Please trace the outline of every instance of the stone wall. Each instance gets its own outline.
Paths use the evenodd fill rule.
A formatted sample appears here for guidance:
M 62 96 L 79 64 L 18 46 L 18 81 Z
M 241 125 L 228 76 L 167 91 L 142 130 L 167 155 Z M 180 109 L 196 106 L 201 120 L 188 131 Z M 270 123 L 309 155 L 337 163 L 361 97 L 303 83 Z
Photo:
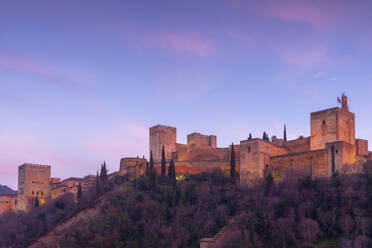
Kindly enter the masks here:
M 226 161 L 230 160 L 229 155 L 229 148 L 212 148 L 210 149 L 190 149 L 190 161 L 192 162 L 201 161 L 205 162 L 222 161 Z
M 120 161 L 120 169 L 119 173 L 121 176 L 125 175 L 129 173 L 133 176 L 135 175 L 137 176 L 142 175 L 145 171 L 147 162 L 149 162 L 144 158 L 138 158 L 128 157 L 126 158 L 122 158 Z
M 177 161 L 175 162 L 176 174 L 187 175 L 196 174 L 204 172 L 210 172 L 216 169 L 220 169 L 225 172 L 228 173 L 230 172 L 230 161 L 224 161 L 204 162 L 195 162 Z M 238 169 L 237 167 L 237 171 L 238 173 Z
M 338 108 L 333 108 L 331 109 L 325 110 L 317 112 L 311 113 L 311 150 L 325 149 L 326 143 L 331 142 L 337 141 L 337 122 Z
M 19 166 L 18 177 L 18 209 L 22 211 L 28 211 L 37 197 L 39 198 L 41 204 L 45 203 L 51 196 L 51 167 L 46 165 L 24 164 Z
M 337 141 L 337 142 L 328 143 L 327 145 L 328 153 L 329 151 L 328 163 L 330 167 L 332 173 L 337 172 L 335 171 L 342 172 L 343 170 L 343 166 L 347 164 L 352 164 L 356 162 L 355 153 L 355 146 L 345 142 L 341 141 Z
M 5 212 L 6 212 L 10 211 L 11 207 L 11 194 L 4 194 L 0 195 L 0 215 Z
M 291 153 L 298 153 L 308 151 L 310 150 L 310 137 L 306 137 L 308 138 L 304 138 L 288 141 L 283 143 L 283 146 L 288 148 L 290 154 Z
M 264 170 L 266 166 L 269 166 L 270 162 L 270 157 L 273 156 L 288 154 L 288 149 L 271 143 L 267 141 L 260 139 L 254 139 L 252 140 L 241 141 L 240 146 L 240 179 L 242 183 L 259 178 L 263 178 L 264 174 Z
M 328 164 L 328 150 L 322 149 L 323 150 L 310 151 L 299 153 L 277 156 L 271 157 L 271 163 L 270 168 L 272 171 L 274 176 L 279 178 L 283 178 L 287 172 L 293 171 L 297 175 L 303 176 L 310 175 L 317 177 L 326 176 L 330 175 Z
M 185 144 L 178 144 L 177 142 L 176 146 L 177 148 L 177 152 L 176 152 L 174 157 L 173 158 L 174 160 L 183 161 L 189 161 L 190 159 L 189 146 Z
M 153 158 L 155 163 L 156 163 L 161 161 L 162 152 L 162 148 L 164 144 L 166 159 L 171 159 L 172 153 L 177 151 L 176 142 L 176 128 L 167 126 L 160 125 L 156 125 L 158 126 L 151 127 L 149 131 L 150 142 L 150 153 L 152 150 L 153 154 Z
M 368 140 L 358 139 L 355 140 L 356 144 L 356 154 L 359 156 L 368 156 Z
M 353 145 L 355 145 L 355 114 L 348 111 L 344 109 L 338 109 L 338 130 L 337 128 L 338 134 L 338 141 L 343 141 Z

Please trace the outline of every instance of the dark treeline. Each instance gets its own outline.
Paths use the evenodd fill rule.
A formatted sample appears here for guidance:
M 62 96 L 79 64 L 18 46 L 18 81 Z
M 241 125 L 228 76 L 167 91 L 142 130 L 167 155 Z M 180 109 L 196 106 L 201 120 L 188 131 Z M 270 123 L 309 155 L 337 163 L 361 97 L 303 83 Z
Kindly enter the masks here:
M 174 184 L 172 177 L 155 175 L 156 181 L 149 176 L 140 177 L 134 182 L 118 176 L 111 180 L 102 183 L 99 197 L 95 191 L 88 193 L 84 192 L 82 198 L 77 203 L 68 195 L 35 209 L 28 213 L 10 213 L 0 217 L 0 247 L 23 247 L 33 242 L 35 238 L 48 232 L 52 227 L 83 209 L 95 205 L 97 201 L 101 201 L 101 214 L 94 218 L 87 224 L 77 227 L 72 227 L 60 243 L 60 247 L 199 247 L 200 238 L 211 237 L 220 231 L 229 221 L 234 220 L 235 226 L 222 240 L 221 247 L 320 247 L 320 245 L 348 248 L 364 248 L 371 247 L 372 229 L 372 164 L 366 164 L 364 173 L 356 175 L 336 175 L 331 178 L 314 179 L 308 178 L 300 179 L 290 176 L 281 182 L 274 182 L 269 172 L 267 178 L 249 186 L 235 185 L 229 176 L 218 170 L 211 173 L 204 173 L 187 177 L 186 180 Z

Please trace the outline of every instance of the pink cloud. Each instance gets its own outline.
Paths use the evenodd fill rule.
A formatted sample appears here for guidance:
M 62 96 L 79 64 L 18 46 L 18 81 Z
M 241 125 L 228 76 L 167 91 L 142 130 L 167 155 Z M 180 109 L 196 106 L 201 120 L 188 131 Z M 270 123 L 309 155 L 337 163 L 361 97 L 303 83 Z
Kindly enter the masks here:
M 161 32 L 163 33 L 158 33 L 154 35 L 153 40 L 156 44 L 166 49 L 169 49 L 176 52 L 187 53 L 192 54 L 198 56 L 207 56 L 212 54 L 215 50 L 215 42 L 210 39 L 203 37 L 198 34 L 187 34 L 168 32 Z
M 251 1 L 239 0 L 226 0 L 233 8 L 245 11 L 250 10 L 263 15 L 279 19 L 283 21 L 301 23 L 310 26 L 315 29 L 322 29 L 336 23 L 337 18 L 339 21 L 342 12 L 341 8 L 344 3 L 336 4 L 327 3 L 326 1 L 305 1 L 285 0 L 281 1 L 271 0 Z
M 15 56 L 0 56 L 0 69 L 2 68 L 8 70 L 12 72 L 26 75 L 35 76 L 47 79 L 60 80 L 67 80 L 71 82 L 80 83 L 84 83 L 92 80 L 92 77 L 84 73 L 80 72 L 68 72 L 64 70 L 53 68 L 49 65 L 42 63 L 34 59 Z
M 330 62 L 330 59 L 328 58 L 326 49 L 324 47 L 318 46 L 303 48 L 287 47 L 281 46 L 277 51 L 278 54 L 281 59 L 286 63 L 298 66 L 311 66 L 322 65 L 326 64 Z
M 310 26 L 316 29 L 319 29 L 329 25 L 330 20 L 334 18 L 334 12 L 325 5 L 321 6 L 314 4 L 314 2 L 306 1 L 270 1 L 263 4 L 258 4 L 253 6 L 253 10 L 279 19 L 285 21 L 302 23 Z

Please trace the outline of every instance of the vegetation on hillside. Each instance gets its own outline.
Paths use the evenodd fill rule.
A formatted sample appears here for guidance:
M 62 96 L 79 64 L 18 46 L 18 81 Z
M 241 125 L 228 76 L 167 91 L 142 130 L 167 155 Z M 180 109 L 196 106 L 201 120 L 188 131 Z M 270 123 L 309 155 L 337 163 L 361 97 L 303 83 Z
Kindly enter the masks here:
M 227 233 L 220 247 L 309 247 L 334 246 L 346 248 L 350 247 L 358 248 L 371 247 L 372 229 L 372 164 L 365 165 L 365 173 L 356 175 L 336 175 L 332 178 L 312 179 L 308 177 L 300 179 L 290 176 L 281 182 L 274 182 L 269 172 L 266 179 L 249 186 L 235 185 L 231 178 L 222 171 L 217 171 L 190 176 L 174 185 L 173 177 L 153 175 L 151 171 L 148 176 L 143 176 L 134 181 L 118 176 L 113 179 L 101 182 L 99 195 L 95 192 L 85 192 L 76 204 L 70 194 L 33 210 L 29 213 L 10 213 L 0 217 L 0 247 L 23 247 L 35 241 L 36 238 L 48 232 L 57 224 L 85 208 L 94 206 L 97 201 L 101 202 L 101 214 L 91 219 L 89 223 L 71 229 L 60 242 L 60 247 L 199 247 L 200 238 L 213 236 L 233 218 L 236 228 Z

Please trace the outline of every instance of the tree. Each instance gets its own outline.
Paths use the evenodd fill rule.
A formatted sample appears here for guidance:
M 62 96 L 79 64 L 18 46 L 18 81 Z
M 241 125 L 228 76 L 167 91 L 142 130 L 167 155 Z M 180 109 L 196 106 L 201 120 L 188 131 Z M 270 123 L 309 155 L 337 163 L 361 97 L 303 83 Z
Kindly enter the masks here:
M 146 168 L 145 175 L 148 176 L 149 176 L 149 162 L 146 163 Z
M 100 192 L 100 184 L 98 171 L 97 170 L 96 181 L 96 190 L 97 196 Z
M 36 196 L 35 201 L 35 205 L 33 206 L 38 207 L 40 206 L 40 202 L 38 196 Z
M 107 171 L 105 160 L 104 162 L 101 166 L 100 179 L 101 181 L 105 181 L 108 177 L 108 169 Z
M 270 191 L 272 185 L 274 181 L 274 179 L 272 175 L 271 170 L 270 170 L 267 172 L 266 181 L 265 195 L 269 195 L 268 194 Z
M 79 200 L 82 196 L 82 187 L 80 181 L 78 187 L 77 197 Z
M 166 164 L 165 151 L 164 146 L 163 144 L 162 151 L 161 166 L 161 176 L 165 176 L 166 170 Z
M 174 188 L 176 187 L 176 178 L 175 165 L 173 160 L 171 160 L 169 165 L 168 172 L 168 176 L 170 179 L 172 183 Z
M 230 173 L 231 179 L 234 185 L 235 183 L 236 185 L 236 164 L 235 157 L 234 146 L 233 142 L 231 148 L 231 152 L 230 169 Z
M 152 190 L 154 190 L 156 187 L 156 172 L 154 167 L 153 154 L 151 149 L 150 158 L 150 185 Z
M 283 138 L 286 143 L 287 140 L 287 134 L 286 129 L 286 125 L 284 125 L 284 127 Z
M 252 136 L 250 132 L 249 135 L 248 140 L 252 140 Z
M 264 130 L 262 139 L 265 140 L 266 140 L 266 132 Z
M 307 242 L 312 242 L 316 240 L 317 240 L 318 237 L 320 232 L 320 228 L 318 223 L 312 219 L 307 218 L 303 218 L 300 222 L 298 228 L 298 230 L 302 238 Z

